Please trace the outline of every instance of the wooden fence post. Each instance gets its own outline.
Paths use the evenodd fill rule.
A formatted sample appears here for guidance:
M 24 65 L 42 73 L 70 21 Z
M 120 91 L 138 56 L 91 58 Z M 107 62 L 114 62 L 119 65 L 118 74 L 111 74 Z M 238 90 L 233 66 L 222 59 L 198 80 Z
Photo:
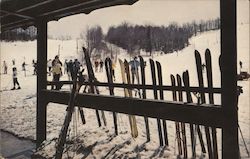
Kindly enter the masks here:
M 224 122 L 222 130 L 222 158 L 225 159 L 233 158 L 234 159 L 239 159 L 239 154 L 238 131 L 238 120 L 237 97 L 237 44 L 236 27 L 237 23 L 236 18 L 236 0 L 220 0 L 221 27 L 221 56 L 220 60 L 221 72 L 222 101 L 222 106 L 224 117 Z
M 46 141 L 46 128 L 47 108 L 46 110 L 47 104 L 46 100 L 44 97 L 42 93 L 42 89 L 46 89 L 47 85 L 47 21 L 43 20 L 39 20 L 36 22 L 37 30 L 37 116 L 36 123 L 36 136 L 37 146 L 39 146 L 45 139 Z

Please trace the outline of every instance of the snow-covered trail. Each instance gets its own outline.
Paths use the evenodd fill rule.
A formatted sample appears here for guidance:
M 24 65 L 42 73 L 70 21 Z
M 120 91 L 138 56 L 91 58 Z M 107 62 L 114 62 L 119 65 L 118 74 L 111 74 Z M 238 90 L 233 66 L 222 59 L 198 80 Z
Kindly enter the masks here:
M 131 158 L 139 155 L 142 158 L 173 158 L 177 153 L 177 147 L 175 147 L 175 130 L 174 122 L 168 121 L 168 126 L 170 147 L 164 151 L 158 148 L 159 143 L 156 120 L 152 119 L 149 120 L 150 124 L 151 135 L 152 141 L 144 145 L 143 144 L 146 140 L 144 121 L 143 117 L 137 117 L 140 136 L 136 140 L 131 139 L 127 115 L 118 114 L 118 130 L 123 133 L 116 137 L 112 136 L 113 132 L 112 114 L 109 112 L 105 112 L 108 123 L 107 127 L 98 128 L 95 114 L 93 110 L 89 109 L 84 109 L 86 117 L 87 124 L 82 126 L 78 120 L 78 147 L 72 147 L 69 149 L 91 148 L 91 153 L 87 155 L 87 158 L 100 158 L 109 155 L 116 157 L 120 157 L 125 154 Z M 31 75 L 33 70 L 31 61 L 36 58 L 36 42 L 31 42 L 1 43 L 1 62 L 6 59 L 11 69 L 11 60 L 15 58 L 19 73 L 18 78 L 22 88 L 21 90 L 9 91 L 12 86 L 11 71 L 6 75 L 1 74 L 1 123 L 0 128 L 26 138 L 35 139 L 36 117 L 36 76 Z M 218 62 L 218 58 L 220 54 L 220 31 L 212 31 L 196 36 L 190 40 L 190 46 L 177 53 L 155 56 L 152 58 L 162 63 L 164 84 L 170 86 L 170 74 L 182 74 L 183 71 L 189 70 L 190 76 L 190 81 L 192 86 L 198 86 L 194 54 L 194 49 L 198 50 L 201 54 L 203 62 L 206 47 L 210 49 L 212 55 L 213 77 L 214 87 L 220 87 L 220 72 Z M 248 146 L 250 148 L 250 137 L 249 132 L 250 128 L 249 107 L 249 81 L 241 81 L 237 84 L 243 87 L 244 93 L 240 95 L 239 102 L 239 123 Z M 47 132 L 48 141 L 58 136 L 60 130 L 65 116 L 65 106 L 57 104 L 48 104 Z M 243 63 L 243 69 L 249 72 L 249 38 L 247 32 L 249 33 L 249 24 L 245 24 L 238 27 L 238 62 L 240 59 Z M 76 51 L 76 41 L 59 41 L 49 40 L 48 58 L 53 58 L 58 52 L 58 47 L 60 44 L 60 56 L 62 61 L 66 58 L 77 56 Z M 48 157 L 54 154 L 53 141 L 51 146 L 47 146 L 41 153 Z M 144 57 L 147 62 L 146 73 L 147 83 L 151 84 L 151 77 L 148 57 Z M 21 70 L 21 64 L 24 59 L 24 54 L 28 70 L 26 78 Z M 96 72 L 97 80 L 105 82 L 106 78 L 105 71 L 102 73 Z M 239 136 L 241 154 L 242 158 L 247 158 L 243 143 Z M 116 71 L 116 82 L 121 82 L 120 67 L 117 62 Z M 131 59 L 122 50 L 118 58 L 122 58 Z M 116 89 L 114 95 L 123 96 L 123 90 Z M 167 92 L 165 97 L 168 101 L 172 99 L 171 92 Z M 153 92 L 148 90 L 147 97 L 153 99 Z M 101 88 L 101 94 L 108 94 L 107 88 Z M 80 158 L 86 154 L 78 153 L 74 158 Z M 216 96 L 216 103 L 220 105 L 220 96 Z M 63 89 L 68 90 L 69 86 L 64 86 Z M 67 80 L 67 76 L 65 75 L 61 78 Z M 113 150 L 111 154 L 107 154 L 111 150 Z M 220 136 L 220 131 L 217 132 Z

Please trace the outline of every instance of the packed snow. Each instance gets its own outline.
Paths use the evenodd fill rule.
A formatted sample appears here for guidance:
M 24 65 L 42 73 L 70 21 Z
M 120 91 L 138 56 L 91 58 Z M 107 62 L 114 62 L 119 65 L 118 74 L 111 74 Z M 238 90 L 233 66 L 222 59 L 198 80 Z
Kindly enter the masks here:
M 156 119 L 149 119 L 151 137 L 151 141 L 146 144 L 146 135 L 143 117 L 136 117 L 139 133 L 138 138 L 133 139 L 130 134 L 130 129 L 127 115 L 123 114 L 118 114 L 118 124 L 119 136 L 114 136 L 113 120 L 111 112 L 105 112 L 107 120 L 107 126 L 98 127 L 95 111 L 90 109 L 84 109 L 86 120 L 86 124 L 82 126 L 78 114 L 74 113 L 69 132 L 68 141 L 65 148 L 64 158 L 72 157 L 75 158 L 176 158 L 178 153 L 176 139 L 174 122 L 167 121 L 168 127 L 169 147 L 159 147 L 159 143 Z M 8 75 L 1 74 L 1 123 L 0 128 L 25 138 L 35 140 L 36 128 L 36 77 L 33 73 L 33 67 L 31 61 L 36 58 L 36 40 L 29 42 L 1 42 L 1 64 L 4 59 L 8 64 Z M 188 70 L 190 74 L 190 78 L 191 86 L 198 86 L 197 80 L 194 50 L 198 50 L 201 54 L 203 62 L 205 55 L 205 49 L 209 47 L 212 57 L 213 81 L 215 87 L 220 87 L 220 71 L 218 63 L 220 52 L 220 31 L 211 31 L 196 36 L 190 39 L 190 45 L 181 51 L 163 55 L 159 54 L 155 54 L 150 58 L 161 63 L 163 70 L 164 85 L 170 85 L 170 74 L 178 74 L 182 75 L 183 71 Z M 55 149 L 56 139 L 59 135 L 66 112 L 66 106 L 58 104 L 49 103 L 47 110 L 47 139 L 36 154 L 48 158 L 52 158 L 55 153 Z M 239 124 L 248 148 L 250 147 L 250 121 L 249 114 L 250 110 L 249 103 L 249 80 L 245 81 L 239 81 L 238 85 L 243 87 L 243 93 L 239 98 Z M 63 63 L 65 59 L 73 59 L 80 56 L 81 51 L 76 49 L 77 44 L 75 40 L 67 41 L 48 40 L 48 59 L 52 59 L 57 55 L 60 47 L 60 58 Z M 238 26 L 238 61 L 243 61 L 243 70 L 249 72 L 249 33 L 249 24 L 243 24 Z M 9 91 L 13 86 L 12 81 L 11 60 L 15 59 L 18 72 L 18 78 L 21 88 L 20 90 Z M 147 61 L 146 72 L 146 83 L 151 84 L 151 76 L 149 63 L 148 61 L 149 57 L 145 56 L 143 60 Z M 248 158 L 241 136 L 239 136 L 241 158 Z M 116 82 L 121 84 L 121 76 L 119 62 L 117 62 L 115 72 Z M 103 82 L 107 82 L 105 71 L 95 73 L 98 80 Z M 191 147 L 189 131 L 189 127 L 186 123 L 187 138 L 189 155 L 191 158 Z M 130 60 L 132 57 L 128 56 L 121 48 L 117 58 Z M 197 156 L 201 158 L 207 158 L 207 154 L 202 154 L 200 150 L 199 142 L 197 142 Z M 221 130 L 217 128 L 219 151 L 221 154 Z M 109 95 L 108 88 L 102 87 L 100 90 L 101 94 Z M 124 92 L 120 89 L 115 89 L 115 95 L 120 96 L 124 96 Z M 26 78 L 21 68 L 21 64 L 26 61 Z M 165 92 L 165 99 L 172 100 L 171 92 Z M 147 91 L 147 98 L 153 99 L 153 91 Z M 215 94 L 215 103 L 220 105 L 220 96 Z M 70 90 L 70 86 L 63 86 L 62 90 Z M 61 80 L 68 80 L 68 76 L 64 74 Z M 48 80 L 51 80 L 51 76 L 48 76 Z M 194 95 L 192 99 L 196 102 Z M 205 128 L 202 128 L 203 133 Z

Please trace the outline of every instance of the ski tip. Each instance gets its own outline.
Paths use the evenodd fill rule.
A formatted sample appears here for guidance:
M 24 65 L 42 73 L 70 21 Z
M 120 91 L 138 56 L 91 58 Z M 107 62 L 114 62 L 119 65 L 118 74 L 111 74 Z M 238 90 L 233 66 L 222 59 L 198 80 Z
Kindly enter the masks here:
M 175 75 L 177 76 L 175 77 L 180 78 L 180 75 L 178 74 Z
M 205 54 L 206 59 L 209 58 L 211 58 L 211 54 L 209 49 L 206 49 Z
M 189 73 L 187 69 L 186 71 L 183 72 L 183 79 L 189 77 Z
M 172 79 L 174 79 L 175 78 L 173 74 L 171 74 L 170 77 Z
M 199 51 L 195 50 L 195 56 L 200 56 L 200 55 Z

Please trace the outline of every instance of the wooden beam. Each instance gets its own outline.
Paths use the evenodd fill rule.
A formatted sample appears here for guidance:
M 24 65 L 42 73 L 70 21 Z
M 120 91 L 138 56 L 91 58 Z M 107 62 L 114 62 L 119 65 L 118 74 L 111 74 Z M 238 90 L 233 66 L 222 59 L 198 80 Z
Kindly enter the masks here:
M 117 83 L 113 83 L 97 82 L 92 83 L 88 82 L 85 82 L 80 84 L 87 85 L 88 85 L 92 84 L 96 86 L 111 87 L 119 88 L 123 88 L 134 89 L 134 88 L 139 89 L 145 89 L 152 90 L 154 89 L 168 91 L 187 91 L 187 88 L 183 87 L 173 86 L 166 85 L 160 86 L 145 85 L 137 84 L 129 84 Z M 189 87 L 188 91 L 193 92 L 197 92 L 212 93 L 216 93 L 221 94 L 221 88 L 211 88 L 203 87 L 205 88 L 195 87 Z M 62 84 L 63 85 L 71 85 L 74 83 L 71 81 L 63 81 L 55 82 L 49 81 L 48 80 L 47 85 L 54 85 L 58 83 Z
M 223 126 L 224 120 L 223 122 L 224 116 L 222 110 L 219 105 L 203 105 L 199 106 L 193 103 L 175 102 L 145 99 L 131 98 L 118 97 L 101 95 L 87 94 L 79 94 L 76 98 L 76 105 L 82 107 L 101 110 L 112 111 L 128 114 L 134 115 L 145 116 L 155 118 L 159 118 L 168 120 L 177 121 L 188 123 L 193 123 L 195 124 L 211 126 L 219 128 Z M 63 104 L 67 105 L 69 100 L 70 92 L 65 92 L 44 90 L 42 92 L 46 98 L 47 102 L 51 102 L 56 103 Z
M 45 20 L 41 19 L 36 22 L 37 26 L 37 115 L 36 136 L 37 146 L 39 146 L 45 139 L 46 141 L 46 131 L 47 111 L 46 107 L 47 103 L 46 102 L 46 98 L 42 92 L 43 89 L 46 89 L 47 85 L 46 80 L 47 82 L 47 23 Z
M 4 10 L 2 10 L 0 11 L 7 14 L 4 15 L 0 17 L 3 18 L 3 16 L 12 15 L 13 15 L 27 19 L 35 20 L 35 18 L 30 16 L 29 16 L 19 13 L 12 12 Z
M 236 4 L 236 0 L 220 0 L 221 27 L 221 57 L 220 61 L 221 71 L 221 76 L 222 98 L 222 107 L 226 122 L 222 130 L 222 158 L 225 159 L 231 158 L 236 159 L 240 158 L 239 150 L 238 133 L 238 119 L 237 96 L 237 32 L 236 27 L 237 23 L 236 16 L 236 10 L 237 6 Z

